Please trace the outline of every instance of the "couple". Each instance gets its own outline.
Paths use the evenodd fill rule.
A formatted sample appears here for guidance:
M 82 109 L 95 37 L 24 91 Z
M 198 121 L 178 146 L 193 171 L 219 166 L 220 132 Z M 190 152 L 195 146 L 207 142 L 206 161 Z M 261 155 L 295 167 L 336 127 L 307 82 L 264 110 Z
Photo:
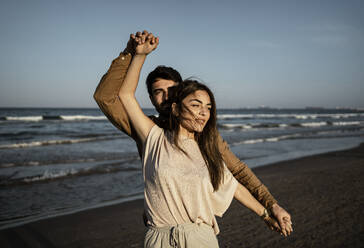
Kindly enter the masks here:
M 171 67 L 159 66 L 149 74 L 146 81 L 150 99 L 160 114 L 158 118 L 145 116 L 135 98 L 135 92 L 139 79 L 141 69 L 148 54 L 157 48 L 160 39 L 145 31 L 132 34 L 125 50 L 112 64 L 98 86 L 94 96 L 101 109 L 112 123 L 135 140 L 142 160 L 145 187 L 144 194 L 145 198 L 144 205 L 148 230 L 145 236 L 144 247 L 218 247 L 216 236 L 219 231 L 214 215 L 222 216 L 230 204 L 233 197 L 260 216 L 270 228 L 287 237 L 292 231 L 290 216 L 284 209 L 280 207 L 263 184 L 256 177 L 249 168 L 232 154 L 227 144 L 223 141 L 216 128 L 216 107 L 214 97 L 208 87 L 196 81 L 190 80 L 182 81 L 180 74 Z

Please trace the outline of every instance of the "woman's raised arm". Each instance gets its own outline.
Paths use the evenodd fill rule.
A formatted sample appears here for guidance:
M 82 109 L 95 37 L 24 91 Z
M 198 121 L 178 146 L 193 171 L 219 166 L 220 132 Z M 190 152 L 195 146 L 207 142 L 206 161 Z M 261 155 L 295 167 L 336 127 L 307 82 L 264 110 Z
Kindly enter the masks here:
M 156 124 L 151 120 L 144 114 L 135 97 L 135 93 L 138 83 L 141 69 L 147 56 L 151 52 L 156 49 L 159 43 L 159 38 L 154 36 L 152 33 L 148 33 L 148 32 L 144 30 L 142 34 L 138 33 L 135 38 L 135 55 L 132 60 L 129 68 L 125 77 L 124 82 L 120 89 L 118 95 L 121 102 L 124 106 L 129 119 L 133 129 L 135 129 L 137 136 L 136 142 L 140 145 L 144 143 L 151 128 Z

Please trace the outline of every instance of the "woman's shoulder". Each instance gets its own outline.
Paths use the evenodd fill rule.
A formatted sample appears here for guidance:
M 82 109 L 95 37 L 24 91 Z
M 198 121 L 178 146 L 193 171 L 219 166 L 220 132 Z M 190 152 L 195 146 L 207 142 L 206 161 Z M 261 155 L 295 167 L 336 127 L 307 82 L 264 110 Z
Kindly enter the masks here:
M 164 130 L 157 125 L 155 124 L 151 129 L 149 132 L 148 137 L 147 135 L 147 140 L 150 140 L 154 138 L 158 137 L 162 135 L 164 135 Z

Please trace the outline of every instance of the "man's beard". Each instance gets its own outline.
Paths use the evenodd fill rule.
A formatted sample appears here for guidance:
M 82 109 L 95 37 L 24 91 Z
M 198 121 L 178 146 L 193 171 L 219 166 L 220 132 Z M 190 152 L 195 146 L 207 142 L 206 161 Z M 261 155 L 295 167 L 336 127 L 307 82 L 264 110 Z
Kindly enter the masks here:
M 159 105 L 159 106 L 157 110 L 159 112 L 160 116 L 160 117 L 167 118 L 169 117 L 171 110 L 171 106 L 170 102 L 166 101 L 165 101 L 163 102 Z

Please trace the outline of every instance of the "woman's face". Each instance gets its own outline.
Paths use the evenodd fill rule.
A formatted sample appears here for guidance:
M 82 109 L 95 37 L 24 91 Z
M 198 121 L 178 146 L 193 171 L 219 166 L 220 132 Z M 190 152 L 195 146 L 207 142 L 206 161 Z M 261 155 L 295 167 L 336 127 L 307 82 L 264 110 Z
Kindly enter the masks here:
M 204 128 L 210 117 L 210 112 L 212 104 L 209 96 L 207 92 L 203 90 L 198 90 L 184 98 L 182 102 L 182 110 L 179 116 L 181 120 L 181 127 L 190 133 L 198 132 L 202 132 Z

